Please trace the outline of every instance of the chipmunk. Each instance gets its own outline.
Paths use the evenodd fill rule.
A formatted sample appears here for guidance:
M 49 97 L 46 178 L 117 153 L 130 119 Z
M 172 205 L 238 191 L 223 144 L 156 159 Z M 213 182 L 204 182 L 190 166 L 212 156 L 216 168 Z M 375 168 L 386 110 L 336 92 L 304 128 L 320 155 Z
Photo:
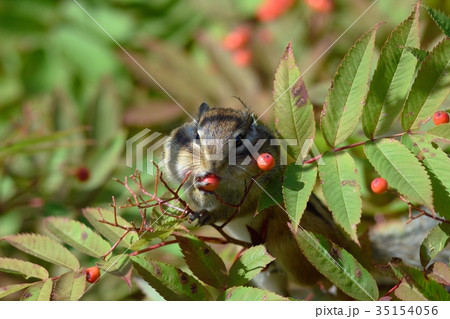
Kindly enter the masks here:
M 175 183 L 181 183 L 188 173 L 191 173 L 184 185 L 184 195 L 190 208 L 197 213 L 193 218 L 198 218 L 200 224 L 211 224 L 231 220 L 224 230 L 236 238 L 255 244 L 255 232 L 284 271 L 296 282 L 304 285 L 314 284 L 321 276 L 303 255 L 290 228 L 290 220 L 281 203 L 256 213 L 258 201 L 263 192 L 262 186 L 274 180 L 282 178 L 284 167 L 280 163 L 280 147 L 271 145 L 270 140 L 274 138 L 273 133 L 265 126 L 255 121 L 254 116 L 245 104 L 242 110 L 227 108 L 211 108 L 204 102 L 199 108 L 197 119 L 173 130 L 164 149 L 163 161 L 164 165 L 163 169 L 165 176 Z M 329 211 L 313 196 L 303 216 L 301 226 L 306 229 L 323 235 L 337 243 L 341 243 L 345 240 L 335 225 Z M 257 153 L 269 153 L 274 157 L 276 164 L 272 170 L 263 173 L 258 167 L 255 158 L 250 150 L 254 146 L 258 146 Z M 214 174 L 221 181 L 214 194 L 203 190 L 203 177 Z M 254 176 L 256 176 L 255 180 L 238 211 L 230 205 L 239 204 Z

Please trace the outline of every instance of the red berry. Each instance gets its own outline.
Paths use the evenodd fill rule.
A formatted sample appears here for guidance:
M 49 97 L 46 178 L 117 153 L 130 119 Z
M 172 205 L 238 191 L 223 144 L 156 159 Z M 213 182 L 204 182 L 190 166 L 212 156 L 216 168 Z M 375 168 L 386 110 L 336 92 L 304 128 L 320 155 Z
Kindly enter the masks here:
M 90 172 L 88 168 L 86 167 L 80 167 L 76 169 L 75 174 L 76 178 L 81 182 L 84 182 L 88 180 L 90 176 Z
M 226 36 L 223 43 L 225 48 L 231 51 L 236 50 L 243 47 L 248 41 L 250 37 L 251 33 L 250 27 L 242 25 L 244 26 L 239 26 L 236 28 Z
M 233 61 L 235 64 L 235 65 L 243 67 L 243 66 L 247 66 L 251 61 L 252 57 L 252 53 L 249 49 L 245 48 L 244 49 L 240 49 L 236 50 L 233 54 Z
M 205 185 L 201 187 L 201 189 L 207 191 L 212 192 L 216 190 L 218 188 L 219 184 L 219 179 L 216 175 L 210 174 L 212 175 L 208 175 L 202 179 L 200 179 L 201 182 L 206 183 Z
M 273 20 L 277 18 L 287 11 L 295 2 L 295 0 L 266 0 L 258 10 L 256 14 L 258 19 L 261 21 L 269 21 Z
M 433 117 L 433 121 L 435 124 L 436 125 L 444 124 L 449 122 L 449 116 L 447 112 L 443 111 L 438 111 L 436 112 L 435 112 Z
M 268 153 L 264 153 L 260 155 L 257 160 L 257 164 L 260 169 L 264 171 L 268 171 L 272 169 L 275 165 L 275 161 L 272 155 Z
M 387 190 L 388 186 L 388 185 L 387 181 L 383 178 L 379 177 L 372 180 L 371 184 L 371 188 L 373 192 L 377 194 L 381 194 L 385 192 Z
M 100 275 L 100 271 L 98 267 L 94 266 L 93 267 L 87 268 L 86 271 L 86 279 L 89 283 L 93 283 L 97 281 L 99 279 Z
M 331 0 L 305 0 L 305 3 L 312 9 L 319 12 L 328 12 L 332 10 L 333 8 L 333 1 Z

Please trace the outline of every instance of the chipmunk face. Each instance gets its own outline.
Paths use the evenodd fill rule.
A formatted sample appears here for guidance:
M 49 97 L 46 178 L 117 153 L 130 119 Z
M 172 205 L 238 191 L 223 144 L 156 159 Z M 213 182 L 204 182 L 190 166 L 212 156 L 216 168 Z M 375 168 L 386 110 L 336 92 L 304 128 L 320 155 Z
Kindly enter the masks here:
M 210 108 L 205 102 L 200 106 L 197 120 L 182 126 L 174 130 L 169 141 L 164 150 L 164 172 L 172 181 L 180 183 L 190 171 L 191 173 L 185 185 L 185 192 L 191 208 L 197 211 L 206 210 L 210 212 L 218 211 L 225 208 L 216 199 L 213 194 L 202 190 L 202 178 L 208 175 L 213 174 L 219 178 L 220 182 L 216 193 L 223 199 L 232 204 L 238 203 L 252 177 L 257 175 L 261 172 L 256 164 L 256 159 L 260 153 L 268 152 L 272 154 L 278 162 L 279 149 L 270 145 L 270 141 L 273 137 L 271 133 L 265 126 L 255 123 L 252 115 L 246 107 L 243 111 L 226 108 Z M 264 173 L 266 179 L 271 172 Z

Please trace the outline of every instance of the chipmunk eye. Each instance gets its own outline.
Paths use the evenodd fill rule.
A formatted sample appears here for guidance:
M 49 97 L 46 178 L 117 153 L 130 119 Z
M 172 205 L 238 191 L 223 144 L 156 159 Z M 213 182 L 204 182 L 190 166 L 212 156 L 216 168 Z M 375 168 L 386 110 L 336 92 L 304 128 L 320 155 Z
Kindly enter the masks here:
M 236 146 L 238 147 L 242 145 L 243 144 L 242 140 L 243 138 L 242 134 L 240 134 L 235 138 Z
M 200 136 L 197 130 L 195 138 L 196 140 L 200 140 Z

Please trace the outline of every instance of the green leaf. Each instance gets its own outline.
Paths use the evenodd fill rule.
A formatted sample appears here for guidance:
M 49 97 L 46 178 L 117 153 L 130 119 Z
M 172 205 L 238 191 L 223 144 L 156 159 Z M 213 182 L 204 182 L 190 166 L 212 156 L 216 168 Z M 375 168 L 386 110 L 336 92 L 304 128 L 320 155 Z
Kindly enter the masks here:
M 419 162 L 417 158 L 403 145 L 399 142 L 393 139 L 383 139 L 375 142 L 369 141 L 365 143 L 364 148 L 365 153 L 371 164 L 382 177 L 385 178 L 390 186 L 396 189 L 409 200 L 426 206 L 433 210 L 433 205 L 432 192 L 429 178 L 424 168 Z
M 443 217 L 450 220 L 450 211 L 448 208 L 448 204 L 450 201 L 450 194 L 444 187 L 439 179 L 426 167 L 428 174 L 430 178 L 432 187 L 433 201 L 435 212 L 437 212 Z
M 354 160 L 349 154 L 344 152 L 336 153 L 327 152 L 323 157 L 324 165 L 319 165 L 319 174 L 322 184 L 323 193 L 335 220 L 351 237 L 356 242 L 358 242 L 356 231 L 356 227 L 360 220 L 362 208 L 360 178 Z
M 119 254 L 121 255 L 116 255 L 112 257 L 108 260 L 106 261 L 102 260 L 96 263 L 103 271 L 110 273 L 114 275 L 122 275 L 127 274 L 131 266 L 131 261 L 129 255 L 123 254 Z
M 3 239 L 16 248 L 27 253 L 54 264 L 57 264 L 75 271 L 80 268 L 79 262 L 73 254 L 66 248 L 54 240 L 48 237 L 36 234 L 17 234 L 19 235 L 14 235 L 3 237 Z
M 422 266 L 427 266 L 430 261 L 434 258 L 447 246 L 450 241 L 450 224 L 442 223 L 432 229 L 430 233 L 427 236 L 422 243 L 420 247 L 420 258 Z
M 437 9 L 432 8 L 425 6 L 425 9 L 426 7 L 428 13 L 439 27 L 444 33 L 447 37 L 450 37 L 450 16 L 449 16 L 442 12 Z
M 402 138 L 402 143 L 408 147 L 418 158 L 434 175 L 442 184 L 450 194 L 450 158 L 443 151 L 438 148 L 434 148 L 431 142 L 431 138 L 426 135 L 417 135 L 405 134 Z
M 79 222 L 65 218 L 49 217 L 44 220 L 45 227 L 55 236 L 67 244 L 79 251 L 95 258 L 100 258 L 109 251 L 111 247 L 109 243 L 102 238 L 101 236 L 94 232 L 87 226 Z
M 114 214 L 111 210 L 102 209 L 100 214 L 97 208 L 87 208 L 83 210 L 83 214 L 93 226 L 96 230 L 109 240 L 114 243 L 118 241 L 121 236 L 125 233 L 124 229 L 106 224 L 99 221 L 102 220 L 102 216 L 107 221 L 114 224 Z M 136 233 L 129 232 L 118 245 L 123 247 L 128 248 L 136 241 L 138 237 Z M 117 214 L 117 223 L 122 226 L 127 227 L 131 227 L 133 226 L 120 216 Z
M 441 124 L 432 128 L 431 129 L 427 131 L 427 134 L 432 136 L 432 141 L 435 142 L 439 142 L 450 143 L 450 123 L 445 123 L 447 124 Z
M 268 254 L 264 246 L 260 245 L 259 246 L 255 246 L 248 249 L 234 262 L 230 269 L 229 274 L 228 287 L 236 286 L 241 286 L 246 284 L 250 280 L 262 271 L 274 258 Z
M 363 107 L 364 100 L 366 93 L 371 67 L 376 31 L 380 25 L 377 25 L 362 36 L 353 46 L 348 52 L 341 63 L 335 75 L 330 89 L 325 101 L 321 115 L 321 127 L 325 140 L 330 147 L 334 147 L 347 139 L 355 129 L 359 121 Z
M 173 301 L 194 300 L 210 300 L 210 295 L 200 282 L 192 276 L 171 265 L 139 256 L 133 256 L 131 258 L 134 267 L 142 278 L 150 284 L 164 299 Z
M 402 126 L 405 131 L 418 128 L 424 123 L 428 122 L 446 99 L 450 92 L 450 78 L 448 74 L 450 71 L 450 39 L 445 39 L 436 46 L 422 63 L 405 103 L 402 115 Z
M 234 287 L 227 289 L 220 297 L 219 295 L 218 301 L 287 301 L 290 300 L 286 298 L 272 292 L 253 287 Z
M 314 165 L 297 165 L 294 163 L 288 166 L 284 174 L 283 188 L 283 192 L 285 207 L 288 214 L 291 219 L 294 232 L 295 233 L 299 225 L 299 224 L 316 181 L 317 171 L 317 167 Z
M 210 285 L 217 288 L 225 288 L 227 284 L 227 271 L 224 263 L 217 253 L 208 245 L 196 237 L 187 234 L 182 236 L 174 236 L 178 241 L 186 262 L 191 270 L 197 278 Z
M 403 103 L 409 89 L 415 73 L 415 69 L 417 62 L 416 58 L 407 51 L 404 47 L 419 47 L 419 2 L 410 16 L 398 26 L 394 29 L 384 44 L 380 54 L 379 60 L 371 82 L 362 117 L 363 129 L 366 136 L 372 139 L 375 134 L 381 134 L 387 131 L 397 118 L 401 111 Z
M 263 190 L 259 199 L 258 204 L 257 211 L 260 212 L 265 209 L 275 205 L 283 203 L 282 182 L 282 177 L 273 179 L 269 182 L 262 185 Z M 260 187 L 260 185 L 255 185 L 252 187 Z
M 425 50 L 420 49 L 412 47 L 407 47 L 409 46 L 405 47 L 406 50 L 415 56 L 418 61 L 421 62 L 429 55 L 429 52 Z
M 282 57 L 275 75 L 274 86 L 274 97 L 275 105 L 274 109 L 275 115 L 275 126 L 281 138 L 286 139 L 295 139 L 297 144 L 288 146 L 288 154 L 297 160 L 299 155 L 309 153 L 305 150 L 302 150 L 307 139 L 313 140 L 315 133 L 315 124 L 313 107 L 309 99 L 307 91 L 299 70 L 296 64 L 292 49 L 291 43 L 289 43 Z
M 46 269 L 39 265 L 29 262 L 11 258 L 0 257 L 0 271 L 3 272 L 22 275 L 27 279 L 32 278 L 36 278 L 44 280 L 49 277 L 48 271 Z
M 26 301 L 50 301 L 53 287 L 53 282 L 51 278 L 47 280 L 35 283 L 29 287 L 28 288 L 24 293 L 21 299 L 21 300 Z
M 85 291 L 86 287 L 86 277 L 84 271 L 80 271 L 76 272 L 69 272 L 62 275 L 57 279 L 52 296 L 52 300 L 59 301 L 76 301 L 80 299 L 83 295 Z
M 399 286 L 394 292 L 397 298 L 401 300 L 408 301 L 428 301 L 428 299 L 420 292 L 418 288 L 410 284 L 404 280 L 403 279 L 401 283 Z
M 19 284 L 11 285 L 3 287 L 0 287 L 0 298 L 4 298 L 4 297 L 16 292 L 24 289 L 34 284 L 32 283 L 25 283 L 23 284 Z
M 376 282 L 367 270 L 360 265 L 358 261 L 349 253 L 345 250 L 331 243 L 323 237 L 300 229 L 297 234 L 297 240 L 303 253 L 316 269 L 346 294 L 358 300 L 378 300 L 378 288 Z

